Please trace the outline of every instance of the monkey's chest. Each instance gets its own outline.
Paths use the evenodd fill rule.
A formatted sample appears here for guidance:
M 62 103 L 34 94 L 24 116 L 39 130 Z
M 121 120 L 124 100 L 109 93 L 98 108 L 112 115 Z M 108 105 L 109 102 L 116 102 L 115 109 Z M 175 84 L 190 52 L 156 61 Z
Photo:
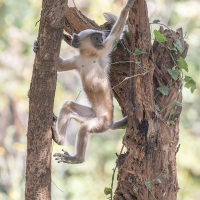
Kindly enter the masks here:
M 94 68 L 95 67 L 91 68 L 86 72 L 82 73 L 81 76 L 82 83 L 84 90 L 87 95 L 89 99 L 98 98 L 99 95 L 103 95 L 103 96 L 110 92 L 110 83 L 108 77 L 107 71 L 102 69 L 97 68 L 99 67 Z
M 80 74 L 83 86 L 85 86 L 87 88 L 101 88 L 108 87 L 109 83 L 108 76 L 107 68 L 106 67 L 102 68 L 99 64 L 94 65 L 93 63 L 93 65 L 85 66 L 85 68 L 82 68 L 80 72 L 79 72 Z

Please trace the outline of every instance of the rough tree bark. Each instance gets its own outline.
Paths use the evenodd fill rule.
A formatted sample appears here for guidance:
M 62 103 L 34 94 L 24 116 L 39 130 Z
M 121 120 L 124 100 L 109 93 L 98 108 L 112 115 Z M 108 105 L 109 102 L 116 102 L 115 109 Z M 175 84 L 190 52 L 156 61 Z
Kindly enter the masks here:
M 29 93 L 29 117 L 27 137 L 27 152 L 26 173 L 26 177 L 25 200 L 51 200 L 51 176 L 52 136 L 51 129 L 53 117 L 53 109 L 56 84 L 57 71 L 55 65 L 56 60 L 58 59 L 64 24 L 64 7 L 67 5 L 65 0 L 56 1 L 52 0 L 43 0 L 42 7 L 38 40 L 39 50 L 36 55 L 34 63 L 31 85 Z
M 117 93 L 119 101 L 124 105 L 124 108 L 129 117 L 129 122 L 124 143 L 127 149 L 126 154 L 119 156 L 118 169 L 119 169 L 118 180 L 118 186 L 113 199 L 128 200 L 140 199 L 145 200 L 158 199 L 175 200 L 177 196 L 178 188 L 176 169 L 176 155 L 179 133 L 179 121 L 181 108 L 174 105 L 172 100 L 182 101 L 182 95 L 180 90 L 182 85 L 181 76 L 177 81 L 173 81 L 167 70 L 173 68 L 177 59 L 181 56 L 185 58 L 188 47 L 183 38 L 182 30 L 180 29 L 175 32 L 171 30 L 161 28 L 160 32 L 166 36 L 167 40 L 164 45 L 157 42 L 151 43 L 151 36 L 145 0 L 140 0 L 134 5 L 129 17 L 130 42 L 131 41 L 130 49 L 132 53 L 136 48 L 145 53 L 139 56 L 130 55 L 130 60 L 137 62 L 141 62 L 141 66 L 134 63 L 129 64 L 127 72 L 123 72 L 125 77 L 136 76 L 122 85 L 122 89 Z M 178 38 L 184 50 L 180 53 L 176 54 L 172 54 L 167 47 L 173 47 L 173 43 L 177 41 Z M 156 98 L 157 88 L 166 85 L 170 86 L 169 94 L 165 96 L 161 95 Z M 157 112 L 154 107 L 155 103 L 160 107 L 161 113 Z M 120 81 L 118 77 L 112 81 L 113 86 Z M 175 124 L 170 127 L 169 119 L 173 120 Z M 174 108 L 175 114 L 171 115 L 170 112 Z M 138 77 L 137 74 L 145 74 Z M 117 76 L 116 72 L 112 72 Z

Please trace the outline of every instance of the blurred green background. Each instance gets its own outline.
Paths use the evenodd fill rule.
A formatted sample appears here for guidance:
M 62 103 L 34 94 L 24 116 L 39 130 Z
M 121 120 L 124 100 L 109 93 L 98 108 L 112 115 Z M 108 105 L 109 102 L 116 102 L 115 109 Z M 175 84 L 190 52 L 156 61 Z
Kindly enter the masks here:
M 27 95 L 29 88 L 31 79 L 33 62 L 35 56 L 32 50 L 34 41 L 37 39 L 38 25 L 34 26 L 40 17 L 41 1 L 27 0 L 16 1 L 10 0 L 0 0 L 0 112 L 0 200 L 24 200 L 26 141 L 26 135 L 28 116 L 28 100 Z M 200 51 L 200 4 L 199 0 L 150 0 L 148 2 L 150 21 L 154 19 L 160 19 L 162 23 L 167 24 L 173 29 L 183 27 L 184 31 L 187 35 L 187 41 L 190 47 L 188 52 L 187 61 L 189 65 L 189 72 L 187 75 L 192 76 L 197 83 L 198 88 L 192 95 L 188 89 L 183 89 L 184 96 L 183 111 L 181 116 L 180 135 L 180 149 L 177 155 L 177 159 L 178 177 L 180 190 L 178 196 L 178 200 L 200 200 L 200 103 L 199 89 L 200 83 L 199 59 Z M 110 131 L 100 136 L 92 136 L 85 163 L 81 165 L 76 165 L 58 164 L 52 158 L 52 199 L 69 200 L 94 200 L 107 199 L 103 191 L 105 187 L 110 187 L 112 170 L 115 166 L 116 152 L 119 152 L 121 148 L 121 141 L 125 131 Z M 75 1 L 77 7 L 85 14 L 99 23 L 104 23 L 102 12 L 109 11 L 117 15 L 125 1 L 115 0 L 95 0 Z M 55 113 L 57 114 L 62 103 L 66 100 L 75 100 L 81 90 L 81 86 L 77 76 L 74 72 L 59 73 L 55 102 Z M 73 152 L 73 146 L 75 139 L 75 133 L 78 129 L 77 124 L 73 123 L 69 126 L 68 133 L 69 144 L 66 143 L 64 147 L 60 147 L 53 143 L 53 153 L 60 152 L 62 148 L 67 149 Z M 67 57 L 75 53 L 75 51 L 63 42 L 61 52 L 62 57 Z M 87 100 L 82 91 L 77 101 L 88 105 Z M 121 117 L 120 109 L 115 101 L 115 120 Z M 73 6 L 73 2 L 69 1 L 69 5 Z M 151 30 L 159 27 L 154 25 Z

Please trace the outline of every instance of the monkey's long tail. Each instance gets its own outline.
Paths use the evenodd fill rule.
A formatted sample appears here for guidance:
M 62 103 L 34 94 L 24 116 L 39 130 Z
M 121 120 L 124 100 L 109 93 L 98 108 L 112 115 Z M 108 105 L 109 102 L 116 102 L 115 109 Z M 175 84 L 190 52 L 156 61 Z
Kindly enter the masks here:
M 121 119 L 121 120 L 114 122 L 113 123 L 111 127 L 112 130 L 114 130 L 122 128 L 127 125 L 128 117 L 126 116 Z

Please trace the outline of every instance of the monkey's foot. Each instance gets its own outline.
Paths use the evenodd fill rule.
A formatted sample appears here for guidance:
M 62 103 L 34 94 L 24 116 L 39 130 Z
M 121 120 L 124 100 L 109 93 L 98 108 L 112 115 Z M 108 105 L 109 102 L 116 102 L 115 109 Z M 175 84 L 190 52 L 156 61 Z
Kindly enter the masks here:
M 55 142 L 59 145 L 63 145 L 64 141 L 64 138 L 59 135 L 56 130 L 56 127 L 57 117 L 54 113 L 53 116 L 53 124 L 51 128 L 52 132 L 52 137 Z
M 38 40 L 34 41 L 33 50 L 36 54 L 37 53 L 39 49 L 38 41 L 36 41 Z
M 75 164 L 79 164 L 84 162 L 84 159 L 82 159 L 76 156 L 72 156 L 66 151 L 62 149 L 62 151 L 65 153 L 56 153 L 53 155 L 58 162 L 58 163 L 62 162 L 64 163 Z
M 57 132 L 54 124 L 51 128 L 52 134 L 52 139 L 59 145 L 63 145 L 64 143 L 64 139 L 65 138 L 61 137 L 60 136 Z
M 52 139 L 58 144 L 59 144 L 59 140 L 57 135 L 58 135 L 56 131 L 56 129 L 54 125 L 54 123 L 52 127 L 51 126 L 52 135 Z

